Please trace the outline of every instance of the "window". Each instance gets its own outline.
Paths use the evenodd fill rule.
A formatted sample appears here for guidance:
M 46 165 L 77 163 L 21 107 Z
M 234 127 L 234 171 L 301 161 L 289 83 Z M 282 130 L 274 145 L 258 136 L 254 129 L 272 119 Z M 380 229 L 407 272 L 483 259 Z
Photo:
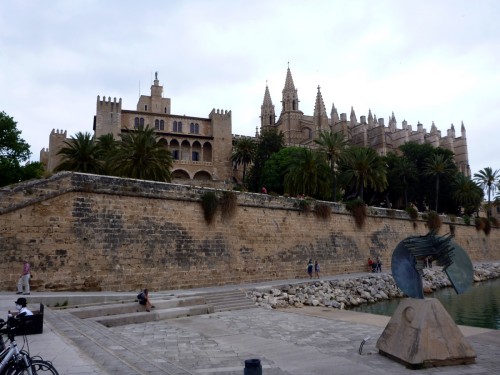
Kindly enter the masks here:
M 155 121 L 155 130 L 159 130 L 159 121 L 157 118 Z
M 147 111 L 148 110 L 148 106 L 146 105 L 145 104 L 144 110 Z
M 159 125 L 160 129 L 160 130 L 164 130 L 164 120 L 160 120 L 160 127 Z
M 191 123 L 190 126 L 190 133 L 197 134 L 199 134 L 199 124 L 197 123 Z
M 180 120 L 178 123 L 178 131 L 177 129 L 178 132 L 182 132 L 182 123 Z
M 167 114 L 167 107 L 164 108 L 164 113 Z
M 179 160 L 179 150 L 173 150 L 172 152 L 172 156 L 174 160 Z
M 173 132 L 177 132 L 177 121 L 174 121 L 173 124 L 172 130 Z
M 140 118 L 136 117 L 134 120 L 134 129 L 140 129 L 144 128 L 144 118 Z
M 199 152 L 195 151 L 193 151 L 192 154 L 192 161 L 199 161 Z

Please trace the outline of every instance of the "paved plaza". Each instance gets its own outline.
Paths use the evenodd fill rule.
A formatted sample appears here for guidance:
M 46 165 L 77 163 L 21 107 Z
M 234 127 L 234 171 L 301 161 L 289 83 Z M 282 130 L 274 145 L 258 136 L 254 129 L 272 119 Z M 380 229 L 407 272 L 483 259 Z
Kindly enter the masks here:
M 241 375 L 244 371 L 244 360 L 254 358 L 261 359 L 264 375 L 383 374 L 440 374 L 492 374 L 500 372 L 500 331 L 468 327 L 460 327 L 478 355 L 476 363 L 472 365 L 444 367 L 421 370 L 410 370 L 377 353 L 375 343 L 388 321 L 388 317 L 317 307 L 306 307 L 299 309 L 272 310 L 264 308 L 254 308 L 108 328 L 88 319 L 80 319 L 64 310 L 46 309 L 44 334 L 28 336 L 32 355 L 38 354 L 52 361 L 61 374 L 67 375 L 188 374 L 202 374 Z M 0 308 L 4 311 L 12 307 L 16 296 L 12 293 L 2 292 L 0 296 Z M 361 355 L 358 351 L 362 340 L 370 335 Z

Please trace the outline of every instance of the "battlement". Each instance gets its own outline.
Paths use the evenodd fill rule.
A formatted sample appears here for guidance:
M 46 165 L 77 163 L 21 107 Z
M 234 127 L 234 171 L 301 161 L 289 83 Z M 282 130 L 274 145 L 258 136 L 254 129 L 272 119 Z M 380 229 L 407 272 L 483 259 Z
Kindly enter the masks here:
M 122 104 L 122 100 L 123 99 L 119 98 L 118 102 L 115 96 L 112 102 L 111 97 L 110 95 L 106 100 L 106 95 L 105 97 L 104 95 L 102 100 L 100 100 L 100 96 L 98 94 L 97 99 L 97 105 L 103 107 L 110 107 L 112 111 L 113 110 L 117 111 L 121 110 Z
M 213 108 L 209 115 L 210 120 L 211 118 L 217 117 L 223 119 L 230 119 L 231 117 L 231 111 L 219 109 L 217 109 Z
M 65 129 L 64 131 L 59 129 L 52 129 L 50 136 L 53 137 L 60 137 L 67 138 L 67 132 Z

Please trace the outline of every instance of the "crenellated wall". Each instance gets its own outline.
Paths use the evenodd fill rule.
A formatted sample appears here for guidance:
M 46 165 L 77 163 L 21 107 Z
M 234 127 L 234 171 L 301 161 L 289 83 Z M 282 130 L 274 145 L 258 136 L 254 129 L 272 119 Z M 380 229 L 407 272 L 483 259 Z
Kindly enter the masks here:
M 32 285 L 34 290 L 106 290 L 127 291 L 146 286 L 154 290 L 162 290 L 277 279 L 306 277 L 306 261 L 311 258 L 320 262 L 323 274 L 330 274 L 366 271 L 366 258 L 381 256 L 385 268 L 390 267 L 390 257 L 395 246 L 408 235 L 423 235 L 428 232 L 423 221 L 411 222 L 405 212 L 369 208 L 370 215 L 362 229 L 357 228 L 352 217 L 341 204 L 330 203 L 333 215 L 326 220 L 300 210 L 298 199 L 250 193 L 236 193 L 238 205 L 232 217 L 224 217 L 218 212 L 214 222 L 208 226 L 204 219 L 200 198 L 208 189 L 187 186 L 64 172 L 45 180 L 32 181 L 0 189 L 0 249 L 3 261 L 0 265 L 0 281 L 3 290 L 13 290 L 22 267 L 21 260 L 27 256 L 31 261 L 34 275 Z M 451 224 L 455 227 L 455 241 L 467 250 L 473 260 L 500 260 L 500 230 L 494 227 L 489 236 L 461 223 L 444 223 L 440 234 L 447 233 Z

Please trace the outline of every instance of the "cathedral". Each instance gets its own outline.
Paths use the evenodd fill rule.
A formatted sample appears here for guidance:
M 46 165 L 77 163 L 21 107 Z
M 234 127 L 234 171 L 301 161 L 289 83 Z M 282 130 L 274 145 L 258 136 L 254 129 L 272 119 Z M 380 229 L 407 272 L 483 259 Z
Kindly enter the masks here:
M 163 97 L 163 89 L 156 73 L 149 95 L 140 95 L 135 109 L 123 109 L 121 100 L 97 96 L 95 115 L 93 119 L 94 136 L 97 138 L 105 134 L 112 134 L 117 141 L 122 134 L 141 127 L 154 127 L 158 140 L 171 152 L 173 159 L 173 182 L 206 186 L 221 187 L 241 179 L 241 170 L 232 167 L 231 158 L 233 144 L 240 136 L 232 134 L 232 111 L 213 109 L 206 118 L 171 113 L 171 99 Z M 383 117 L 378 119 L 369 111 L 368 116 L 361 116 L 358 120 L 353 108 L 348 121 L 345 113 L 339 114 L 333 104 L 329 118 L 319 86 L 317 92 L 313 115 L 305 115 L 299 108 L 299 100 L 290 69 L 288 67 L 282 95 L 281 115 L 277 118 L 268 86 L 266 85 L 260 116 L 261 121 L 260 129 L 275 128 L 283 133 L 286 145 L 293 146 L 315 147 L 315 140 L 322 131 L 342 132 L 353 145 L 373 148 L 382 156 L 408 142 L 428 143 L 435 147 L 440 147 L 451 150 L 455 156 L 455 162 L 461 172 L 470 177 L 465 127 L 462 123 L 460 136 L 456 136 L 453 124 L 444 137 L 433 123 L 429 134 L 419 122 L 415 130 L 404 120 L 400 129 L 393 113 L 385 126 Z M 40 161 L 45 164 L 47 171 L 52 172 L 61 161 L 61 157 L 58 153 L 68 139 L 66 131 L 52 130 L 49 139 L 49 148 L 42 149 L 40 153 Z
M 454 152 L 454 160 L 460 172 L 470 177 L 470 171 L 465 127 L 462 122 L 460 136 L 456 136 L 453 124 L 444 137 L 433 122 L 429 133 L 424 129 L 422 124 L 418 123 L 415 130 L 404 120 L 399 129 L 393 112 L 389 118 L 386 126 L 383 118 L 377 119 L 369 109 L 368 116 L 362 116 L 358 119 L 352 106 L 348 121 L 346 113 L 339 114 L 333 103 L 329 118 L 319 86 L 318 85 L 313 115 L 306 115 L 300 110 L 299 105 L 298 91 L 295 87 L 290 68 L 288 67 L 281 100 L 282 106 L 280 115 L 277 117 L 268 86 L 266 85 L 263 102 L 261 106 L 261 131 L 267 128 L 275 128 L 283 133 L 286 145 L 293 146 L 315 147 L 314 140 L 318 138 L 320 133 L 324 131 L 342 132 L 352 145 L 374 148 L 381 155 L 385 155 L 391 151 L 397 152 L 398 147 L 408 142 L 428 143 L 435 147 L 440 147 Z

